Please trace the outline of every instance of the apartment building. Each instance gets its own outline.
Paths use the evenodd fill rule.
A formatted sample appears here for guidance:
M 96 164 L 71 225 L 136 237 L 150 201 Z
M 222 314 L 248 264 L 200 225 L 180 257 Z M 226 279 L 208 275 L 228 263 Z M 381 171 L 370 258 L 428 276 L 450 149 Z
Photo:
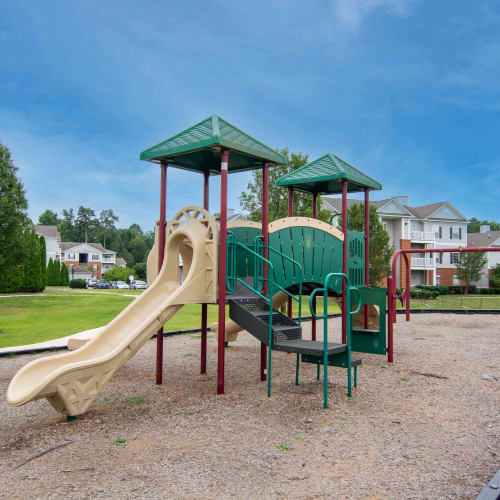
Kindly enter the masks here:
M 380 219 L 390 238 L 390 243 L 396 250 L 400 249 L 419 248 L 434 249 L 449 247 L 467 247 L 467 227 L 469 220 L 455 207 L 449 202 L 441 202 L 417 207 L 409 206 L 408 196 L 397 196 L 392 198 L 369 203 L 376 207 Z M 411 285 L 422 284 L 434 285 L 438 284 L 447 285 L 459 284 L 456 274 L 456 263 L 459 258 L 459 254 L 438 254 L 433 252 L 429 254 L 411 256 Z M 324 203 L 323 207 L 329 209 L 334 213 L 341 213 L 341 199 L 333 197 L 322 197 Z M 397 268 L 396 281 L 400 287 L 405 287 L 405 269 L 399 264 Z M 360 203 L 360 200 L 348 199 L 348 207 L 355 203 Z
M 470 233 L 468 236 L 468 247 L 487 248 L 491 248 L 500 247 L 500 231 L 491 231 L 489 225 L 482 225 L 479 233 Z M 487 262 L 482 272 L 482 276 L 480 280 L 474 284 L 480 288 L 491 287 L 490 277 L 495 267 L 500 264 L 500 252 L 490 252 L 485 254 Z
M 34 225 L 33 228 L 36 233 L 40 236 L 44 236 L 46 245 L 46 259 L 48 264 L 50 257 L 53 261 L 56 260 L 60 260 L 60 251 L 59 244 L 61 240 L 61 237 L 56 225 Z
M 116 265 L 116 252 L 104 248 L 102 244 L 96 243 L 60 242 L 61 256 L 61 260 L 69 269 L 69 273 L 70 279 L 86 279 L 91 278 L 93 274 L 98 279 L 102 279 L 102 274 Z

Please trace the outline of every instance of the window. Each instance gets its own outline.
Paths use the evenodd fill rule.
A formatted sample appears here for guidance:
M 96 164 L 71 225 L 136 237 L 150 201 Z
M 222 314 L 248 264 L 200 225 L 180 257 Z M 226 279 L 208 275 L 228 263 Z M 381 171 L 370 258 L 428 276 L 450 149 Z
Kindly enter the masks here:
M 92 261 L 98 261 L 99 259 L 99 254 L 92 254 Z
M 442 255 L 444 254 L 440 253 L 436 255 L 436 263 L 441 264 L 442 264 Z
M 456 226 L 452 226 L 454 227 L 450 227 L 450 239 L 461 239 L 461 228 Z
M 67 254 L 66 255 L 66 260 L 75 260 L 75 258 L 76 258 L 74 253 L 69 253 Z
M 383 229 L 386 230 L 387 230 L 387 223 L 383 223 Z
M 433 226 L 434 234 L 435 238 L 437 239 L 441 239 L 442 237 L 442 227 L 440 226 Z
M 440 275 L 436 275 L 436 285 L 439 286 L 440 284 Z
M 450 253 L 450 264 L 456 264 L 460 262 L 460 253 Z

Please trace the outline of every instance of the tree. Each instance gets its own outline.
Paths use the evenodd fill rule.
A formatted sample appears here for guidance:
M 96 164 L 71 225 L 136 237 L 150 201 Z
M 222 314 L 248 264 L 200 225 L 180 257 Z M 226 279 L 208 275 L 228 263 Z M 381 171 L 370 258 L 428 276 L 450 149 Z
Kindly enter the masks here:
M 468 252 L 466 253 L 461 253 L 459 261 L 456 264 L 457 272 L 457 276 L 461 281 L 465 283 L 465 294 L 468 294 L 469 288 L 472 282 L 477 281 L 481 279 L 481 272 L 487 262 L 487 258 L 484 254 L 484 252 Z
M 128 267 L 122 267 L 116 266 L 111 269 L 107 271 L 103 274 L 103 279 L 106 281 L 121 281 L 128 282 L 128 278 L 130 275 L 134 275 L 134 270 Z
M 78 240 L 77 231 L 75 224 L 75 219 L 74 212 L 72 208 L 68 209 L 70 210 L 63 209 L 62 214 L 63 218 L 58 225 L 58 229 L 61 235 L 61 241 L 74 241 Z
M 493 268 L 491 277 L 490 275 L 490 279 L 491 285 L 495 288 L 500 288 L 500 264 L 498 264 Z
M 99 224 L 102 232 L 103 240 L 103 245 L 106 249 L 106 237 L 108 233 L 112 230 L 116 229 L 115 223 L 119 221 L 119 217 L 114 214 L 112 209 L 107 209 L 109 210 L 104 210 L 100 212 L 99 220 Z
M 39 217 L 39 221 L 37 222 L 41 225 L 56 225 L 60 222 L 56 213 L 48 209 L 47 208 Z
M 390 271 L 390 264 L 391 258 L 394 252 L 394 248 L 390 246 L 390 239 L 389 235 L 383 226 L 377 213 L 377 208 L 374 206 L 370 206 L 369 216 L 370 238 L 370 247 L 369 266 L 370 272 L 369 281 L 371 286 L 380 286 L 384 278 L 387 277 Z M 364 204 L 360 203 L 354 203 L 348 210 L 349 229 L 360 231 L 364 231 Z M 339 223 L 342 224 L 341 217 Z
M 134 265 L 134 271 L 133 275 L 142 280 L 146 281 L 147 277 L 147 266 L 146 262 L 139 262 Z
M 46 288 L 47 283 L 47 279 L 46 256 L 46 244 L 45 239 L 41 234 L 39 237 L 39 246 L 40 258 L 41 274 L 42 286 L 42 290 Z
M 467 229 L 468 233 L 476 233 L 480 232 L 480 226 L 483 225 L 489 225 L 491 231 L 495 231 L 500 230 L 500 223 L 493 221 L 483 220 L 481 221 L 475 217 L 472 217 L 469 224 Z
M 40 248 L 37 234 L 32 229 L 26 229 L 24 233 L 26 252 L 27 256 L 24 263 L 23 285 L 22 290 L 26 292 L 37 292 L 42 290 L 42 275 L 40 259 Z
M 81 234 L 84 238 L 84 242 L 87 243 L 88 239 L 89 230 L 94 227 L 98 225 L 98 221 L 95 217 L 95 213 L 92 209 L 80 206 L 78 210 L 76 219 L 75 220 L 75 225 L 79 230 Z
M 69 282 L 69 273 L 68 268 L 64 263 L 60 263 L 60 277 L 59 284 L 63 286 L 68 286 Z
M 10 274 L 10 266 L 18 266 L 25 258 L 24 231 L 28 226 L 30 222 L 27 214 L 28 205 L 26 199 L 23 185 L 16 176 L 18 169 L 13 163 L 8 149 L 0 143 L 0 268 L 3 274 Z
M 58 273 L 56 269 L 56 262 L 58 261 L 55 261 L 51 258 L 50 257 L 47 267 L 47 285 L 52 286 L 58 285 L 59 277 Z
M 277 179 L 286 174 L 297 169 L 306 164 L 308 160 L 308 156 L 301 153 L 290 153 L 288 149 L 284 148 L 279 152 L 287 157 L 288 163 L 283 166 L 276 166 L 269 169 L 269 222 L 288 216 L 288 190 L 282 187 L 276 186 Z M 248 213 L 248 219 L 255 221 L 262 221 L 262 172 L 260 169 L 252 171 L 252 178 L 249 182 L 246 191 L 242 192 L 239 198 L 241 207 Z M 293 215 L 311 217 L 312 215 L 312 195 L 298 192 L 294 192 L 294 206 Z M 330 212 L 322 208 L 320 197 L 318 197 L 318 204 L 317 215 L 320 220 L 328 221 L 330 216 Z

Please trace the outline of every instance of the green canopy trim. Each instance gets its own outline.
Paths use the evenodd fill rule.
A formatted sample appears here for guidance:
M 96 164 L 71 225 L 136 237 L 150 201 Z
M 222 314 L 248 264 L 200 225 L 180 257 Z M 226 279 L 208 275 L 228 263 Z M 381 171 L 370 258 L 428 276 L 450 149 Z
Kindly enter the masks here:
M 283 176 L 276 181 L 277 186 L 292 187 L 300 191 L 312 193 L 325 194 L 342 193 L 342 180 L 346 179 L 348 182 L 348 192 L 353 192 L 362 191 L 366 188 L 377 190 L 382 190 L 381 184 L 346 162 L 332 153 L 328 153 L 319 158 Z
M 240 171 L 261 168 L 264 161 L 273 164 L 287 164 L 287 158 L 231 124 L 217 115 L 213 115 L 156 145 L 141 152 L 140 159 L 156 162 L 167 161 L 169 165 L 184 169 L 202 172 L 220 173 L 221 163 L 221 149 L 229 149 L 229 171 Z

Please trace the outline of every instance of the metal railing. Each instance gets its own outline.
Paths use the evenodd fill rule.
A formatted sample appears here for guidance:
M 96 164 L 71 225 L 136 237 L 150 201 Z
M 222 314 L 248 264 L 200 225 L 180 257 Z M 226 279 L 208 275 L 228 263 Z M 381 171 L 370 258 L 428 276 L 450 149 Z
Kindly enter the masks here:
M 435 259 L 431 258 L 412 258 L 411 261 L 411 268 L 434 268 Z
M 435 233 L 433 232 L 419 231 L 411 231 L 410 234 L 410 238 L 416 240 L 425 240 L 423 241 L 435 240 Z
M 323 348 L 323 407 L 328 408 L 328 324 L 327 320 L 328 316 L 328 294 L 329 284 L 332 278 L 340 278 L 345 281 L 346 287 L 346 310 L 348 315 L 347 320 L 346 346 L 348 378 L 348 397 L 352 397 L 351 366 L 351 340 L 352 320 L 351 316 L 359 313 L 362 304 L 361 295 L 357 288 L 351 286 L 350 281 L 347 275 L 343 273 L 328 273 L 325 278 L 323 288 L 316 289 L 310 296 L 309 305 L 312 316 L 318 319 L 324 319 Z M 323 315 L 316 314 L 313 309 L 313 302 L 316 294 L 323 291 Z M 358 306 L 355 311 L 351 311 L 351 291 L 355 291 L 358 296 Z
M 292 259 L 273 248 L 258 242 L 261 237 L 257 237 L 254 244 L 254 249 L 240 242 L 236 241 L 234 233 L 228 231 L 227 240 L 227 249 L 228 257 L 226 261 L 226 287 L 229 293 L 233 293 L 234 289 L 235 281 L 239 282 L 269 304 L 268 355 L 267 382 L 268 380 L 268 398 L 271 394 L 271 372 L 272 330 L 273 298 L 276 290 L 280 290 L 299 303 L 299 312 L 298 323 L 301 324 L 301 311 L 302 295 L 303 273 L 302 265 L 298 262 Z M 274 275 L 274 267 L 272 262 L 259 253 L 259 249 L 265 248 L 270 249 L 291 262 L 299 268 L 299 298 L 296 297 L 269 277 Z M 241 248 L 254 257 L 254 266 L 253 287 L 236 275 L 236 248 Z M 265 281 L 268 285 L 267 296 L 261 293 Z M 264 263 L 268 266 L 268 277 L 264 277 Z

